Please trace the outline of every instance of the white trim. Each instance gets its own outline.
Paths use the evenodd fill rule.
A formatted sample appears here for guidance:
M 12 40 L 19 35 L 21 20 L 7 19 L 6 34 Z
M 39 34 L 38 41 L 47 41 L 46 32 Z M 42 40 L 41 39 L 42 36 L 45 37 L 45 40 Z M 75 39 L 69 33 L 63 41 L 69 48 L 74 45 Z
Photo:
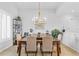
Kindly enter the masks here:
M 1 52 L 7 49 L 13 45 L 12 40 L 5 40 L 7 41 L 0 42 L 0 46 L 1 44 L 2 48 L 0 48 L 0 52 Z M 5 46 L 6 46 L 6 47 L 5 48 Z
M 66 46 L 79 53 L 79 51 L 74 48 L 70 46 L 65 43 L 61 42 Z

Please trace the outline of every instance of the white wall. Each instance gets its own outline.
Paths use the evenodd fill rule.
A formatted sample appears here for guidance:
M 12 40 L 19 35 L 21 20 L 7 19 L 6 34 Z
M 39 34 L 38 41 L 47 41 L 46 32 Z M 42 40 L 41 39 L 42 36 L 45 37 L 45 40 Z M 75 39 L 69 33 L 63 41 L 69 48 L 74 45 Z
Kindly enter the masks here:
M 57 12 L 57 14 L 62 16 L 63 24 L 66 30 L 66 31 L 63 36 L 63 42 L 64 44 L 78 52 L 79 52 L 79 36 L 78 38 L 79 32 L 79 3 L 64 3 L 59 9 Z
M 79 29 L 78 25 L 79 27 L 79 22 L 77 18 L 74 18 L 70 19 L 64 18 L 63 20 L 65 21 L 63 23 L 66 30 L 66 31 L 63 36 L 63 43 L 73 49 L 79 52 L 79 46 L 78 48 L 79 44 L 79 36 L 78 38 L 79 33 Z
M 17 15 L 18 12 L 17 11 L 16 5 L 14 5 L 14 4 L 10 2 L 11 3 L 7 2 L 8 3 L 4 2 L 0 2 L 0 9 L 1 9 L 9 13 L 9 15 L 10 13 L 12 17 L 18 16 Z
M 49 30 L 49 31 L 55 27 L 59 28 L 61 31 L 62 25 L 61 21 L 62 22 L 60 19 L 62 17 L 57 16 L 53 11 L 49 9 L 47 10 L 42 10 L 41 14 L 42 12 L 41 16 L 42 14 L 42 16 L 47 18 L 47 24 L 45 25 L 45 29 L 39 30 L 37 28 L 36 30 L 32 21 L 32 18 L 37 15 L 37 14 L 36 10 L 30 10 L 26 9 L 28 10 L 22 10 L 21 9 L 20 14 L 22 18 L 22 22 L 23 26 L 22 24 L 23 28 L 23 32 L 25 32 L 29 31 L 30 28 L 33 28 L 35 32 L 39 31 L 44 32 L 47 30 Z
M 12 24 L 12 20 L 16 15 L 17 17 L 17 10 L 13 4 L 11 3 L 6 3 L 0 2 L 0 10 L 2 10 L 6 12 L 6 13 L 10 15 L 8 16 L 11 16 L 11 27 L 12 27 L 13 27 Z M 10 31 L 11 35 L 10 38 L 8 38 L 2 39 L 2 33 L 1 35 L 2 31 L 1 32 L 2 27 L 1 22 L 2 22 L 0 18 L 0 52 L 1 52 L 6 49 L 13 45 L 13 39 L 12 32 L 13 34 L 12 30 L 13 32 L 12 28 L 11 29 L 11 33 Z

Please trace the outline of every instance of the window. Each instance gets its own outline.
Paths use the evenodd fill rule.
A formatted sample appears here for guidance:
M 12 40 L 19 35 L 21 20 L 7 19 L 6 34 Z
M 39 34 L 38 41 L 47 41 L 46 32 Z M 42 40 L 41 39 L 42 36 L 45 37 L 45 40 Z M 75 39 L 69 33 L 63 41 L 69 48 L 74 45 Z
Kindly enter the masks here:
M 11 35 L 11 20 L 10 16 L 7 16 L 7 38 L 10 39 Z
M 11 33 L 12 35 L 11 28 L 11 16 L 9 14 L 2 10 L 0 10 L 0 43 L 2 39 L 2 41 L 4 41 L 10 39 L 11 39 Z
M 1 31 L 2 26 L 2 22 L 1 18 L 2 16 L 0 12 L 0 40 L 2 37 L 2 29 Z
M 6 31 L 7 27 L 6 24 L 7 20 L 6 19 L 6 15 L 4 13 L 2 16 L 2 39 L 6 39 L 7 38 L 6 35 L 7 34 Z

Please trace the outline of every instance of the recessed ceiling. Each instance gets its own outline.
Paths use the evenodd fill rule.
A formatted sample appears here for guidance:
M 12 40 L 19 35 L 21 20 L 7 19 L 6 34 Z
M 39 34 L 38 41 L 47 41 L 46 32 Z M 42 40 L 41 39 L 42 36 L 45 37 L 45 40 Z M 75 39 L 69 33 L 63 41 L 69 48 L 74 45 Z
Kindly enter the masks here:
M 22 9 L 37 9 L 38 7 L 38 2 L 17 2 L 15 3 L 17 7 L 17 8 Z M 40 5 L 42 9 L 55 9 L 55 10 L 60 7 L 60 5 L 64 2 L 41 2 Z
M 39 2 L 0 2 L 0 4 L 5 5 L 3 4 L 7 5 L 11 5 L 11 6 L 16 8 L 18 13 L 21 11 L 22 12 L 28 10 L 26 11 L 31 10 L 37 11 L 38 10 L 38 6 Z M 42 11 L 45 11 L 46 9 L 46 13 L 48 11 L 52 11 L 52 13 L 56 13 L 56 11 L 60 8 L 63 3 L 64 2 L 40 2 L 40 7 Z

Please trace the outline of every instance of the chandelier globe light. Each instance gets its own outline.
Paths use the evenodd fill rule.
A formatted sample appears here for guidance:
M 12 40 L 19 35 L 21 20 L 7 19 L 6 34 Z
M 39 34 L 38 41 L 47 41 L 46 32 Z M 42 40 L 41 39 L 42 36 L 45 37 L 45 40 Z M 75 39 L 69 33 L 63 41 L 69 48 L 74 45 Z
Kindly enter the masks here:
M 46 17 L 42 17 L 41 15 L 40 6 L 40 1 L 38 4 L 38 16 L 37 16 L 32 19 L 34 24 L 36 28 L 44 28 L 46 23 L 47 18 Z

